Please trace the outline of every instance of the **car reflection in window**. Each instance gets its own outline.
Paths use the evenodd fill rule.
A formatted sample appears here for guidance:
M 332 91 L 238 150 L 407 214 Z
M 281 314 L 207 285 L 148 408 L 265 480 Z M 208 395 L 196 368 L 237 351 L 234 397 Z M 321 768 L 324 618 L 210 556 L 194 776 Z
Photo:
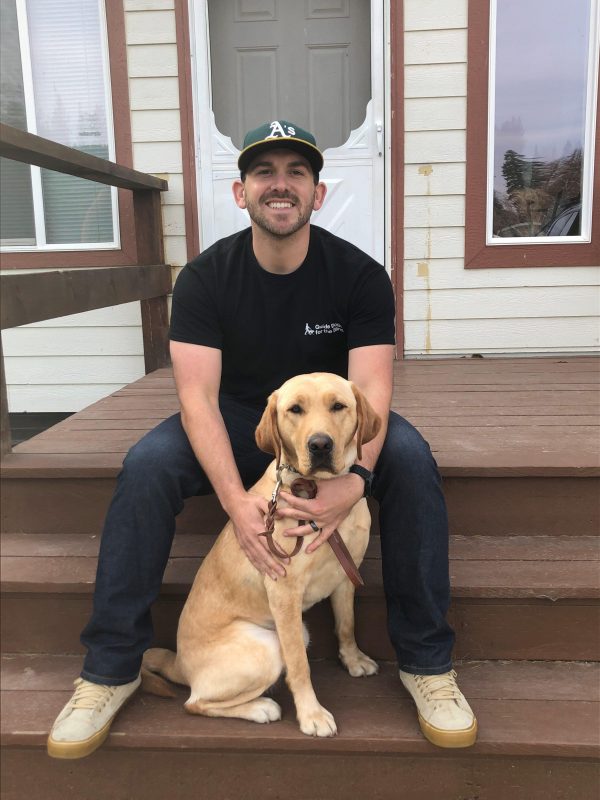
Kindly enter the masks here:
M 563 209 L 539 230 L 536 236 L 576 236 L 580 235 L 581 229 L 581 203 L 578 202 Z

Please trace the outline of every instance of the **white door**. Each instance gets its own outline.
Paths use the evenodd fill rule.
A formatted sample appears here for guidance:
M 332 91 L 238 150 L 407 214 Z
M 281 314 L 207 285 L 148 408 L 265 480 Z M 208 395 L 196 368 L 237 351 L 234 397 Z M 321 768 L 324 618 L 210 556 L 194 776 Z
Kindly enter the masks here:
M 329 189 L 323 209 L 313 215 L 313 222 L 350 241 L 384 264 L 385 250 L 384 219 L 384 157 L 383 0 L 198 0 L 190 4 L 196 91 L 196 151 L 198 155 L 198 184 L 202 248 L 250 224 L 247 213 L 237 208 L 232 199 L 231 183 L 238 175 L 237 160 L 244 132 L 272 119 L 288 119 L 313 132 L 324 151 L 325 165 L 321 177 Z

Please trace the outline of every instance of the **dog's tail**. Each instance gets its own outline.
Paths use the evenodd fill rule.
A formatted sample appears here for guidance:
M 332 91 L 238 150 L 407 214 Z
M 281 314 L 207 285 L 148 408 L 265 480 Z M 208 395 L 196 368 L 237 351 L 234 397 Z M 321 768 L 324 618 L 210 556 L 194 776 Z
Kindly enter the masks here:
M 141 673 L 142 681 L 142 690 L 153 695 L 174 698 L 176 694 L 170 685 L 164 678 L 175 683 L 188 685 L 177 664 L 175 652 L 161 648 L 151 648 L 144 655 Z

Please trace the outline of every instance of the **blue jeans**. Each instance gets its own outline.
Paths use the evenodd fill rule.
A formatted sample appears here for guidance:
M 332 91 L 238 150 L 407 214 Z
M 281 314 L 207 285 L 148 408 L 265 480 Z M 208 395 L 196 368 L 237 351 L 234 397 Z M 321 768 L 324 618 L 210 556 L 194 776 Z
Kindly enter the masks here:
M 212 487 L 195 457 L 177 413 L 144 436 L 127 454 L 108 513 L 101 541 L 92 616 L 80 639 L 88 651 L 81 676 L 92 682 L 119 686 L 137 678 L 144 651 L 151 645 L 153 632 L 150 608 L 158 596 L 175 530 L 175 519 L 188 497 L 212 493 Z M 383 577 L 390 639 L 396 651 L 400 668 L 415 674 L 438 674 L 450 670 L 454 634 L 445 619 L 449 604 L 448 531 L 446 510 L 437 465 L 426 442 L 411 424 L 392 411 L 387 436 L 377 464 L 373 493 L 379 503 Z M 222 396 L 219 403 L 242 480 L 247 487 L 257 480 L 273 457 L 258 450 L 253 437 L 262 411 Z

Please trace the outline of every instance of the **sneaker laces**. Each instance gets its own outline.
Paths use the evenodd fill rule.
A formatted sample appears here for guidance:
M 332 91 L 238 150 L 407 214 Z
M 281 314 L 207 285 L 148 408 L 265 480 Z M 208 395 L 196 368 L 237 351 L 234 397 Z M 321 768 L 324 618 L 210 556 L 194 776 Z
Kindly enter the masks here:
M 95 684 L 79 678 L 74 683 L 75 691 L 68 705 L 75 709 L 97 709 L 99 712 L 113 696 L 117 687 Z
M 424 696 L 426 700 L 435 702 L 443 700 L 459 700 L 462 695 L 460 690 L 457 685 L 456 680 L 457 673 L 453 670 L 449 672 L 441 675 L 415 675 L 416 683 L 419 690 Z

